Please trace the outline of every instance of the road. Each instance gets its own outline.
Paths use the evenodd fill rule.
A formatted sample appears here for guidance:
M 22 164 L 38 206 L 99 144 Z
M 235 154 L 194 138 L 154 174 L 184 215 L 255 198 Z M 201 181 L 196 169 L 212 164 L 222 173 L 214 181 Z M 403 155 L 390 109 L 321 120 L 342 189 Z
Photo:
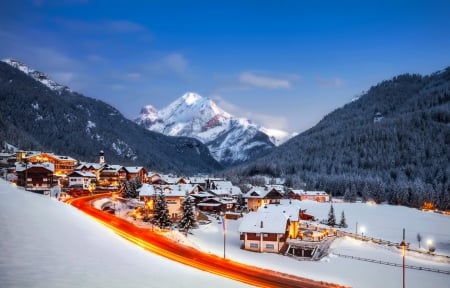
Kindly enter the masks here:
M 158 234 L 154 233 L 149 229 L 137 227 L 132 223 L 106 212 L 98 210 L 91 205 L 92 200 L 108 197 L 112 194 L 105 194 L 69 199 L 65 202 L 79 209 L 92 217 L 102 224 L 111 229 L 121 236 L 149 251 L 180 263 L 205 271 L 258 287 L 303 287 L 307 288 L 330 287 L 345 287 L 337 284 L 316 281 L 292 275 L 248 265 L 199 251 L 194 248 L 182 245 Z

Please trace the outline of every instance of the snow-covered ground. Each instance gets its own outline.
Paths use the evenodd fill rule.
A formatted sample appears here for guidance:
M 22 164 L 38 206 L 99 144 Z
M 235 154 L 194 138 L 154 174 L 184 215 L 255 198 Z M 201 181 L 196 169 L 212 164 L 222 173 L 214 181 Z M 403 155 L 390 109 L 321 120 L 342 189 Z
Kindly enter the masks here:
M 243 284 L 193 269 L 152 254 L 128 242 L 73 207 L 49 198 L 13 188 L 9 183 L 0 179 L 0 287 L 245 287 Z M 319 261 L 300 261 L 290 257 L 267 253 L 257 253 L 241 250 L 238 230 L 240 220 L 226 220 L 226 257 L 241 262 L 320 280 L 358 287 L 402 287 L 402 268 L 389 266 L 337 257 L 337 253 L 398 263 L 402 263 L 400 251 L 393 247 L 382 246 L 345 237 L 334 241 L 330 249 L 330 255 Z M 417 245 L 416 236 L 419 231 L 425 241 L 429 237 L 435 241 L 437 253 L 450 255 L 450 217 L 443 215 L 407 208 L 384 205 L 370 206 L 363 204 L 333 203 L 338 222 L 341 210 L 345 211 L 349 232 L 354 232 L 356 224 L 366 227 L 365 235 L 400 242 L 402 235 L 402 228 L 406 228 L 406 237 L 411 246 Z M 202 225 L 186 238 L 181 233 L 169 232 L 168 236 L 208 252 L 223 256 L 223 237 L 222 224 L 214 219 L 210 224 Z M 450 275 L 406 269 L 406 287 L 448 287 Z M 435 268 L 442 270 L 450 270 L 450 262 L 437 262 L 430 256 L 407 253 L 406 264 Z M 302 208 L 320 219 L 328 218 L 329 204 L 302 201 Z
M 35 288 L 100 287 L 118 288 L 129 287 L 225 287 L 248 287 L 246 285 L 180 264 L 150 253 L 124 239 L 75 208 L 51 198 L 14 188 L 10 183 L 0 180 L 0 287 L 5 288 L 19 287 L 24 288 L 31 287 Z

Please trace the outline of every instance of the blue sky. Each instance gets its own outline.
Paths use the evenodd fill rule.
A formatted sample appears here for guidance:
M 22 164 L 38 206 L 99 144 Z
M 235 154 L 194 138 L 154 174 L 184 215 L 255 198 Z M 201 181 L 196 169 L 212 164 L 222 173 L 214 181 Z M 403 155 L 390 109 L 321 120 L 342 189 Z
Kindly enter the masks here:
M 189 90 L 211 98 L 222 108 L 233 115 L 248 118 L 267 127 L 299 132 L 311 127 L 325 115 L 381 81 L 402 73 L 429 74 L 450 66 L 450 1 L 281 1 L 102 1 L 74 0 L 48 1 L 44 0 L 20 1 L 0 1 L 0 58 L 16 58 L 36 69 L 47 73 L 56 81 L 88 96 L 102 100 L 116 107 L 128 118 L 136 118 L 142 106 L 150 104 L 160 110 Z

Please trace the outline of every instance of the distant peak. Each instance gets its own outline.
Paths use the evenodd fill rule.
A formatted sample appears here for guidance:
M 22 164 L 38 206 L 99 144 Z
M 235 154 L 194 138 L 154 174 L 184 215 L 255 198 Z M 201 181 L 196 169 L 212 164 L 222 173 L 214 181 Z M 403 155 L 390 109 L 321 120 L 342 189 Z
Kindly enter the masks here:
M 158 110 L 155 107 L 151 105 L 147 105 L 143 107 L 142 108 L 140 113 L 142 114 L 146 113 L 144 114 L 152 114 L 157 113 Z
M 188 105 L 192 105 L 201 100 L 202 99 L 203 99 L 201 95 L 192 92 L 188 92 L 183 95 L 182 98 L 185 102 Z
M 30 67 L 24 63 L 14 59 L 3 59 L 2 61 L 19 70 L 23 72 L 37 81 L 40 82 L 51 89 L 55 91 L 59 91 L 60 92 L 65 90 L 70 91 L 70 89 L 66 86 L 57 83 L 51 79 L 44 73 L 36 70 Z

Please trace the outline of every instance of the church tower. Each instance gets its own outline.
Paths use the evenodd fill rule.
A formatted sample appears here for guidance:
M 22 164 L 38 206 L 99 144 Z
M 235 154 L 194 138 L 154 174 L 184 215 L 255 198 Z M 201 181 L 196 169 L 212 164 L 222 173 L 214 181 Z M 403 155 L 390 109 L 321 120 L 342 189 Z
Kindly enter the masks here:
M 102 149 L 99 154 L 99 162 L 101 165 L 105 164 L 105 161 L 104 152 Z

